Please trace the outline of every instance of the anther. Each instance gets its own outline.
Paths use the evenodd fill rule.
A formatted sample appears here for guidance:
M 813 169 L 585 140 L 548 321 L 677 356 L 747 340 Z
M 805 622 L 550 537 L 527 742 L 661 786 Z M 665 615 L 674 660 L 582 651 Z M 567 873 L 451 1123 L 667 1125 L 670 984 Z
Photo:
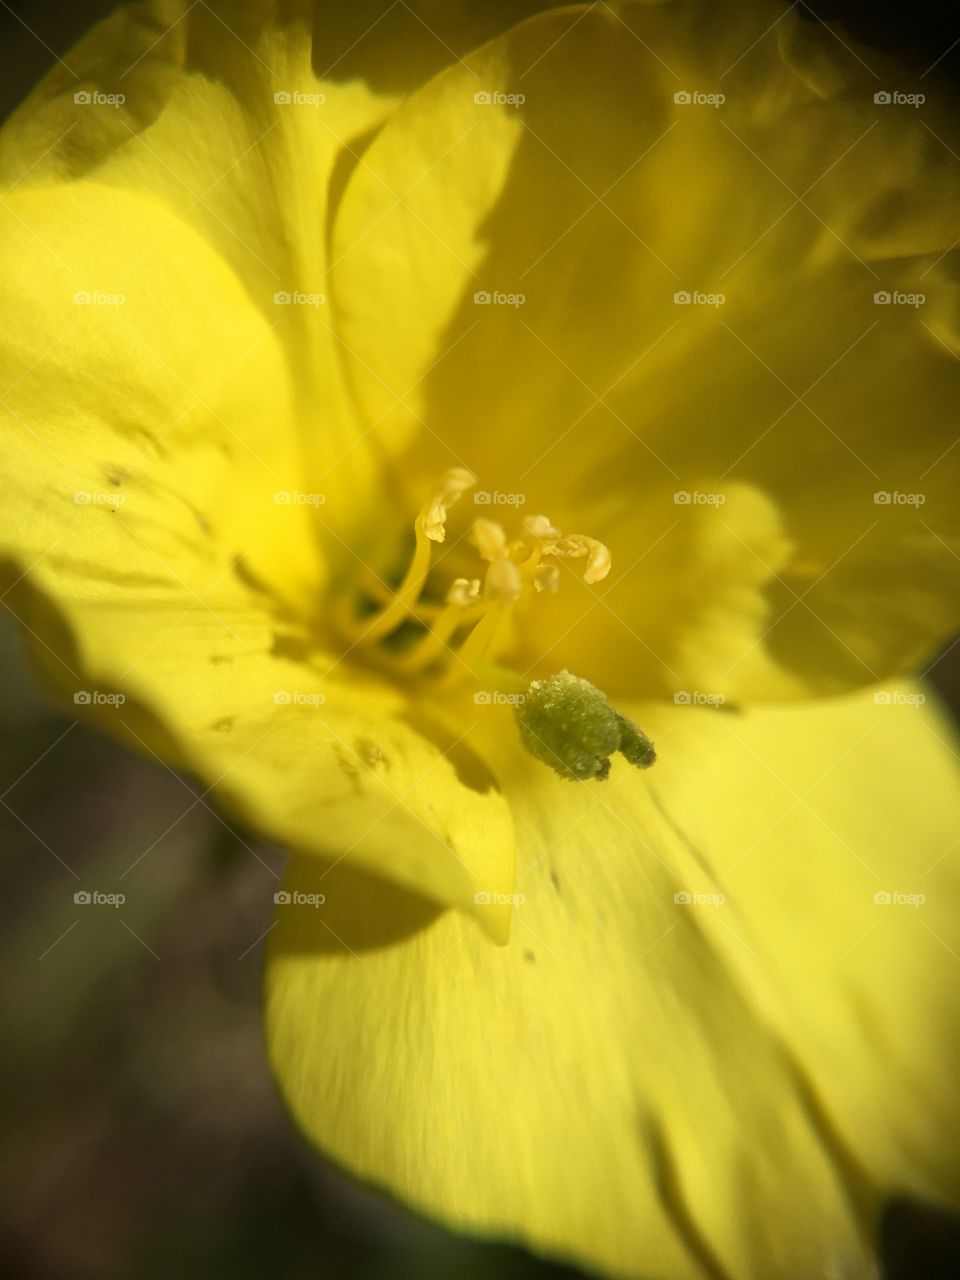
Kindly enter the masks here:
M 422 509 L 418 521 L 418 525 L 429 540 L 442 543 L 445 539 L 445 524 L 449 508 L 470 488 L 477 483 L 477 477 L 466 468 L 452 468 L 444 472 L 438 481 L 436 489 Z

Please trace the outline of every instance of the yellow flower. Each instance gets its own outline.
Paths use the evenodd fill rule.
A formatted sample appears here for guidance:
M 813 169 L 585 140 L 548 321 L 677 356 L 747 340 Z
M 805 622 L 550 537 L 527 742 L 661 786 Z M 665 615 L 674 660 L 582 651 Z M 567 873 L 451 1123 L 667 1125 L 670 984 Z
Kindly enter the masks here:
M 49 680 L 136 748 L 197 773 L 222 804 L 295 853 L 278 906 L 267 973 L 268 1047 L 285 1095 L 304 1130 L 335 1160 L 457 1228 L 510 1237 L 615 1276 L 868 1277 L 879 1205 L 890 1190 L 957 1198 L 956 831 L 959 814 L 950 727 L 906 678 L 958 624 L 955 229 L 960 187 L 948 101 L 893 102 L 894 67 L 773 5 L 581 7 L 269 3 L 158 3 L 123 9 L 67 56 L 0 134 L 6 586 Z M 644 774 L 617 756 L 605 781 L 569 782 L 524 751 L 514 710 L 528 685 L 569 670 L 657 741 L 659 762 Z

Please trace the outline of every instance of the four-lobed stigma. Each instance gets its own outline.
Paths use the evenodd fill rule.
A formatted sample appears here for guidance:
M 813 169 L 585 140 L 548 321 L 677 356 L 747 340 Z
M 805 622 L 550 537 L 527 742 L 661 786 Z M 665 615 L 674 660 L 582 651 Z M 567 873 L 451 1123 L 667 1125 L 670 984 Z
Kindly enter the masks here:
M 607 779 L 612 755 L 618 751 L 632 764 L 646 769 L 655 762 L 656 756 L 653 744 L 634 723 L 615 709 L 602 691 L 589 682 L 566 671 L 545 679 L 533 681 L 522 703 L 515 705 L 514 712 L 523 745 L 532 756 L 550 766 L 562 778 L 577 781 Z

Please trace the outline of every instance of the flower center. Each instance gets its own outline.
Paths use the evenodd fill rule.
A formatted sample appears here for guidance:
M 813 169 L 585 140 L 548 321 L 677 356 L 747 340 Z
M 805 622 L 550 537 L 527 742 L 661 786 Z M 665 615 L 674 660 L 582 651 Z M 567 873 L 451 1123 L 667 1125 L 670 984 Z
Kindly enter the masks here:
M 405 678 L 431 677 L 435 688 L 450 690 L 472 682 L 525 693 L 512 701 L 520 740 L 529 753 L 568 780 L 606 779 L 612 754 L 619 751 L 630 763 L 645 769 L 656 760 L 653 745 L 633 723 L 615 709 L 598 688 L 566 671 L 533 683 L 499 665 L 498 658 L 512 641 L 511 617 L 522 599 L 560 588 L 559 559 L 583 561 L 583 578 L 589 585 L 602 581 L 610 571 L 611 555 L 606 545 L 584 534 L 563 535 L 543 514 L 524 518 L 513 539 L 498 522 L 485 518 L 474 519 L 468 537 L 478 559 L 478 577 L 454 577 L 441 597 L 428 589 L 435 545 L 445 542 L 448 510 L 477 480 L 466 468 L 451 468 L 441 476 L 414 521 L 414 547 L 408 568 L 394 588 L 371 574 L 352 610 L 340 623 L 351 650 L 365 653 L 380 665 Z
M 520 679 L 497 665 L 497 658 L 510 643 L 512 616 L 522 598 L 559 590 L 559 559 L 583 560 L 583 579 L 592 585 L 606 578 L 611 566 L 610 552 L 602 542 L 582 534 L 564 535 L 543 515 L 524 517 L 521 528 L 512 539 L 498 522 L 484 518 L 474 519 L 468 537 L 478 559 L 476 578 L 455 577 L 441 599 L 426 592 L 433 561 L 433 545 L 445 542 L 447 513 L 456 501 L 478 481 L 466 468 L 451 468 L 440 477 L 414 521 L 415 542 L 411 560 L 400 582 L 392 589 L 373 577 L 364 586 L 360 609 L 340 622 L 351 649 L 365 652 L 382 665 L 403 676 L 432 675 L 446 688 L 487 681 L 514 684 Z

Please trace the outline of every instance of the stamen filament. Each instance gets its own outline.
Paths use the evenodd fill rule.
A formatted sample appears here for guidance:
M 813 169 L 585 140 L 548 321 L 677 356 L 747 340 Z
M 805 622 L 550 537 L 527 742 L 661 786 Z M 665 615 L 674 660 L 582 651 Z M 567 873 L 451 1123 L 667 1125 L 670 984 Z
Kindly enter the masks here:
M 382 606 L 390 604 L 395 598 L 395 591 L 374 574 L 371 569 L 364 573 L 362 580 L 364 593 Z M 421 598 L 409 610 L 410 617 L 424 625 L 430 624 L 445 611 L 446 605 L 441 602 L 435 602 Z
M 523 597 L 558 591 L 560 571 L 555 559 L 572 558 L 586 562 L 582 576 L 588 584 L 602 580 L 610 570 L 610 552 L 604 544 L 584 534 L 563 535 L 544 515 L 526 517 L 522 536 L 511 541 L 499 522 L 483 517 L 473 520 L 469 540 L 486 564 L 484 576 L 455 577 L 442 600 L 422 597 L 433 566 L 432 542 L 444 543 L 449 509 L 477 480 L 466 468 L 454 467 L 441 474 L 414 521 L 414 553 L 398 587 L 392 588 L 368 569 L 363 575 L 360 599 L 347 617 L 347 609 L 336 619 L 351 646 L 373 644 L 408 626 L 413 636 L 403 633 L 377 652 L 378 661 L 398 673 L 419 675 L 431 670 L 439 689 L 450 689 L 471 681 L 516 684 L 518 678 L 497 665 L 497 657 L 511 641 L 510 617 Z M 633 746 L 621 748 L 628 756 Z
M 432 554 L 431 543 L 445 541 L 445 521 L 449 509 L 476 481 L 476 477 L 464 468 L 455 467 L 445 471 L 439 479 L 432 493 L 420 511 L 415 522 L 415 547 L 411 562 L 401 583 L 390 602 L 382 612 L 351 628 L 352 636 L 355 643 L 379 640 L 393 632 L 415 612 L 414 607 L 419 599 L 430 571 Z
M 355 628 L 355 639 L 363 642 L 380 639 L 397 629 L 413 612 L 429 573 L 431 562 L 431 542 L 421 528 L 421 521 L 418 517 L 415 528 L 416 543 L 412 559 L 402 582 L 393 595 L 391 601 L 383 611 Z
M 485 657 L 494 649 L 500 627 L 507 619 L 511 611 L 511 605 L 498 603 L 491 606 L 467 637 L 453 661 L 439 682 L 441 688 L 451 688 L 470 679 L 481 679 L 480 667 Z
M 457 605 L 447 605 L 433 623 L 431 629 L 394 660 L 394 665 L 403 672 L 410 673 L 423 670 L 446 651 L 455 656 L 449 642 L 457 629 L 479 617 L 481 621 L 486 607 L 482 603 L 470 608 Z

